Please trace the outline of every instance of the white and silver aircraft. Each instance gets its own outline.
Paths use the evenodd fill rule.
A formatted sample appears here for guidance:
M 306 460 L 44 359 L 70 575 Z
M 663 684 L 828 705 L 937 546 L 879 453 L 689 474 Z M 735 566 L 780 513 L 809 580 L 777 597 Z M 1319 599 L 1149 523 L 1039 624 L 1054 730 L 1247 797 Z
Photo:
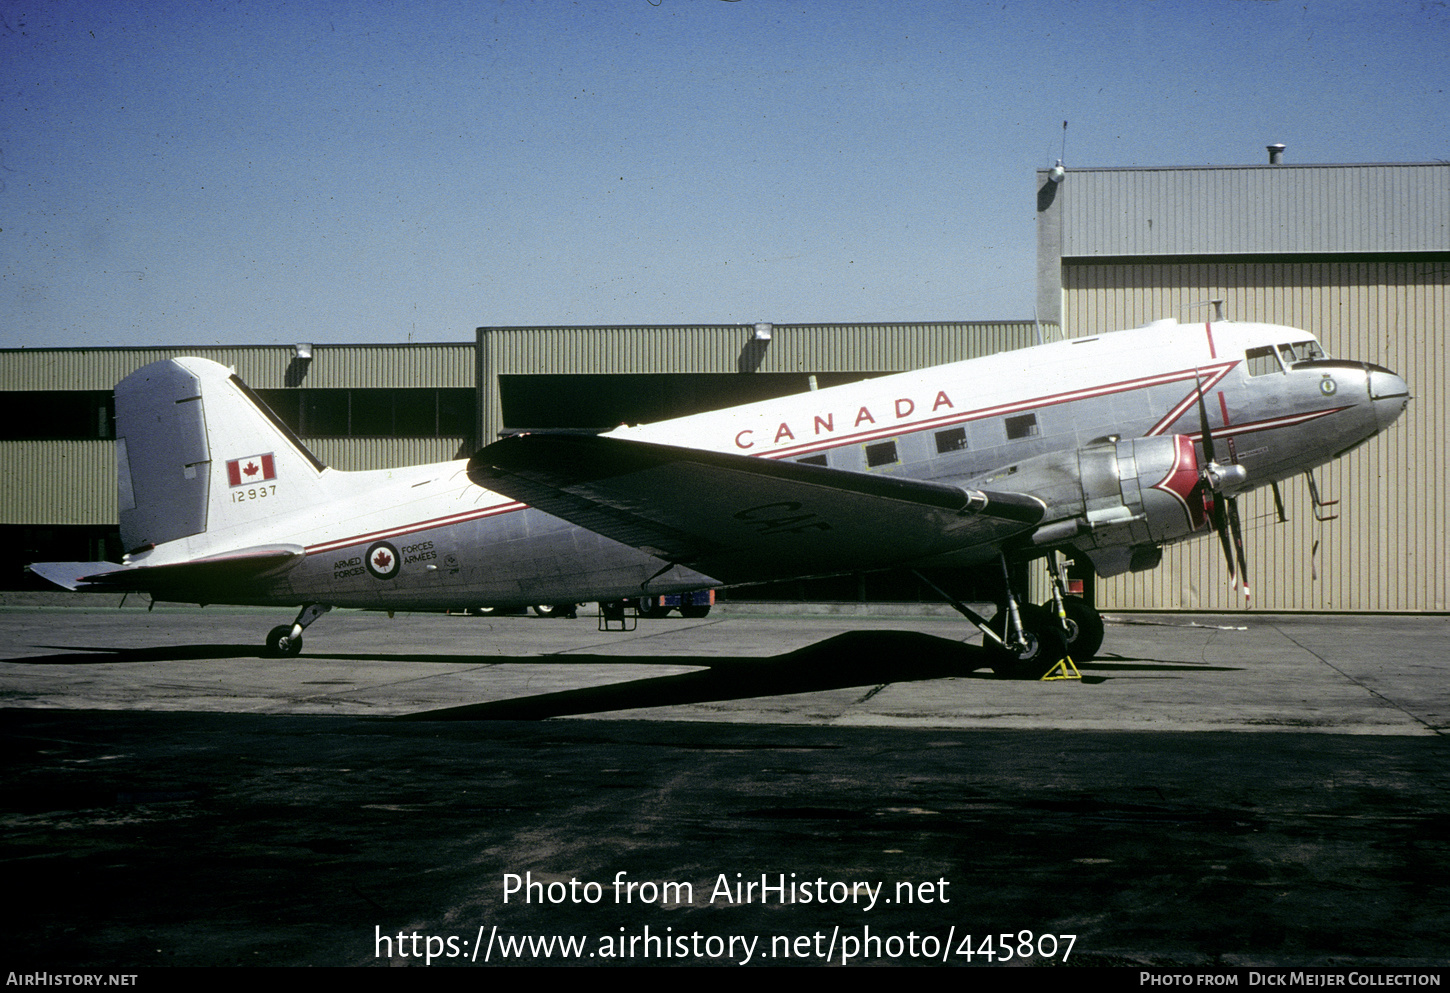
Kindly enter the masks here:
M 1102 618 L 1080 599 L 1064 595 L 1057 569 L 1046 605 L 1022 604 L 1009 579 L 1016 564 L 1065 552 L 1106 576 L 1156 566 L 1163 545 L 1217 530 L 1235 580 L 1247 584 L 1235 495 L 1315 469 L 1374 436 L 1401 415 L 1410 398 L 1405 380 L 1379 365 L 1330 359 L 1309 332 L 1259 323 L 1180 324 L 1170 320 L 1112 334 L 1075 339 L 597 435 L 537 433 L 505 437 L 466 460 L 357 473 L 326 468 L 228 368 L 196 357 L 154 362 L 119 382 L 115 393 L 122 563 L 35 563 L 33 571 L 69 589 L 145 592 L 162 601 L 302 606 L 294 623 L 274 628 L 266 642 L 272 655 L 297 655 L 305 628 L 333 606 L 399 609 L 601 601 L 892 567 L 977 567 L 1002 576 L 997 610 L 990 621 L 942 593 L 980 627 L 998 673 L 1039 674 L 1067 654 L 1082 662 L 1101 645 Z

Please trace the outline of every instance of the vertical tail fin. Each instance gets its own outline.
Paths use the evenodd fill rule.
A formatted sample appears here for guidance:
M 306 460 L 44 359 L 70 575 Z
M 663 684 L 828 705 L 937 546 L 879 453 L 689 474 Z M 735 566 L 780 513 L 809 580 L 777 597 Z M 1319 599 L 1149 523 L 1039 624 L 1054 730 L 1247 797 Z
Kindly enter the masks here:
M 250 528 L 307 506 L 324 496 L 324 466 L 230 369 L 205 359 L 182 358 L 153 363 L 124 378 L 116 387 L 117 463 L 121 537 L 128 552 L 190 538 L 191 554 L 204 554 L 213 541 L 198 541 L 200 534 L 232 548 L 246 543 Z

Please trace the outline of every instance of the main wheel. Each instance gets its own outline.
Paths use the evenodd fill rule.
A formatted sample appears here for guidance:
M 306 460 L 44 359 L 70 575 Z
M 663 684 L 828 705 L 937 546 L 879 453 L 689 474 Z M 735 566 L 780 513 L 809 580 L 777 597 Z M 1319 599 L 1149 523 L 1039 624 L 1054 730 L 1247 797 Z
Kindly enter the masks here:
M 636 609 L 639 616 L 648 619 L 662 618 L 668 615 L 671 609 L 669 606 L 660 604 L 655 596 L 639 600 L 636 605 Z
M 992 658 L 991 667 L 996 674 L 1005 678 L 1038 679 L 1062 659 L 1066 653 L 1066 643 L 1061 624 L 1051 612 L 1030 604 L 1019 607 L 1026 647 L 1011 652 L 993 644 L 988 648 Z M 999 611 L 989 624 L 993 631 L 1005 640 L 1009 613 L 1004 609 Z
M 1105 633 L 1104 623 L 1101 614 L 1080 597 L 1067 596 L 1063 599 L 1067 622 L 1067 654 L 1076 662 L 1087 662 L 1093 659 L 1101 647 Z M 1052 608 L 1050 603 L 1043 606 L 1051 613 Z
M 697 605 L 685 605 L 680 607 L 680 612 L 683 617 L 693 619 L 703 618 L 707 616 L 711 608 L 711 604 L 701 604 Z
M 279 658 L 299 656 L 302 648 L 302 639 L 300 635 L 294 638 L 290 636 L 292 628 L 291 624 L 276 627 L 269 632 L 266 641 L 266 651 L 269 656 Z
M 541 604 L 539 605 L 534 605 L 532 609 L 540 618 L 551 618 L 556 616 L 559 612 L 557 606 Z

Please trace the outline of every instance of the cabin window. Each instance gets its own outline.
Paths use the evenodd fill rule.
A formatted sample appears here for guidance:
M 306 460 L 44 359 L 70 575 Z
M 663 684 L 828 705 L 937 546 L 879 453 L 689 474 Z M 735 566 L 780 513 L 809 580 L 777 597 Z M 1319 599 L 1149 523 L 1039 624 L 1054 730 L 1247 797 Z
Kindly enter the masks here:
M 968 446 L 965 428 L 956 428 L 944 431 L 937 432 L 935 436 L 937 453 L 942 454 L 966 450 Z
M 823 454 L 815 455 L 803 457 L 796 460 L 800 464 L 814 465 L 823 467 L 827 465 L 827 456 Z
M 1035 413 L 1005 418 L 1006 433 L 1008 440 L 1015 440 L 1039 435 L 1039 430 Z
M 871 468 L 894 464 L 899 462 L 896 442 L 894 440 L 865 445 L 865 450 L 867 465 Z
M 1247 368 L 1249 376 L 1253 377 L 1282 372 L 1274 347 L 1265 347 L 1263 348 L 1250 349 L 1246 352 Z

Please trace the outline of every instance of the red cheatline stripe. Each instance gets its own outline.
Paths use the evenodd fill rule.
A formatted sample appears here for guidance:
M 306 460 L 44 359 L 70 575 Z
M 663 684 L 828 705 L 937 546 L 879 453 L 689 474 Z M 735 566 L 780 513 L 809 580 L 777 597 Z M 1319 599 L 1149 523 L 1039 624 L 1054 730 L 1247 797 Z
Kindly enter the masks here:
M 499 515 L 525 509 L 525 505 L 517 501 L 473 511 L 445 516 L 309 546 L 305 549 L 308 555 L 332 551 L 353 545 L 414 532 L 433 529 Z

